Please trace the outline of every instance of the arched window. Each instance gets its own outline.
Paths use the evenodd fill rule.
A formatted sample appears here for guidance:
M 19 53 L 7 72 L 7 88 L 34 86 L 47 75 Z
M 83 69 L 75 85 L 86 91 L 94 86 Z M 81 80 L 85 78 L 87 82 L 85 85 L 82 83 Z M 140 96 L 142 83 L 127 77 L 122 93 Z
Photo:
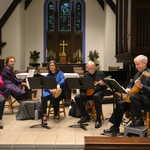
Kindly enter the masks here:
M 44 11 L 44 57 L 45 62 L 49 61 L 50 59 L 54 59 L 58 62 L 63 63 L 80 63 L 84 62 L 84 54 L 85 48 L 84 50 L 85 38 L 85 29 L 84 25 L 85 19 L 85 5 L 84 0 L 45 0 Z

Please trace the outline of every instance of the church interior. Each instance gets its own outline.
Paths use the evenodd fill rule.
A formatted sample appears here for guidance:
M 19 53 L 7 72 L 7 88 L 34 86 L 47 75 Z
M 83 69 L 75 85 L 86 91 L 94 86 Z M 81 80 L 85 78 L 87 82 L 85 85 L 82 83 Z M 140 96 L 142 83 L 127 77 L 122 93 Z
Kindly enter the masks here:
M 114 149 L 122 150 L 134 148 L 139 150 L 146 149 L 150 149 L 149 131 L 150 129 L 150 110 L 145 113 L 144 120 L 145 130 L 140 132 L 146 132 L 146 137 L 139 137 L 135 136 L 127 138 L 123 133 L 128 130 L 126 127 L 126 119 L 121 125 L 121 135 L 116 137 L 106 135 L 102 132 L 111 126 L 109 119 L 114 111 L 116 103 L 115 98 L 114 91 L 109 92 L 104 95 L 102 102 L 102 126 L 99 128 L 95 128 L 95 114 L 93 114 L 93 108 L 90 108 L 92 118 L 87 126 L 74 126 L 81 117 L 74 117 L 69 115 L 73 100 L 80 91 L 76 84 L 75 79 L 83 78 L 87 69 L 87 63 L 90 61 L 94 62 L 97 71 L 102 71 L 107 77 L 109 76 L 122 86 L 126 88 L 131 79 L 133 79 L 136 72 L 135 57 L 139 55 L 143 55 L 150 60 L 150 1 L 146 0 L 0 0 L 0 73 L 6 65 L 6 57 L 11 56 L 15 58 L 14 72 L 18 80 L 24 80 L 34 73 L 42 75 L 49 73 L 48 66 L 53 59 L 59 68 L 64 74 L 66 85 L 65 94 L 65 99 L 60 105 L 61 108 L 59 121 L 53 118 L 54 114 L 50 109 L 52 103 L 48 103 L 48 120 L 49 130 L 42 128 L 31 128 L 32 125 L 40 123 L 40 119 L 35 117 L 31 119 L 17 120 L 18 111 L 21 104 L 11 95 L 6 97 L 5 101 L 3 120 L 4 128 L 0 132 L 0 149 L 7 150 L 12 149 L 17 150 L 32 149 L 67 150 L 77 149 L 80 150 L 94 150 Z M 43 86 L 35 88 L 33 88 L 31 98 L 34 103 L 42 100 Z M 133 140 L 127 139 L 132 137 Z M 149 61 L 147 65 L 149 68 Z M 89 105 L 92 105 L 89 101 Z

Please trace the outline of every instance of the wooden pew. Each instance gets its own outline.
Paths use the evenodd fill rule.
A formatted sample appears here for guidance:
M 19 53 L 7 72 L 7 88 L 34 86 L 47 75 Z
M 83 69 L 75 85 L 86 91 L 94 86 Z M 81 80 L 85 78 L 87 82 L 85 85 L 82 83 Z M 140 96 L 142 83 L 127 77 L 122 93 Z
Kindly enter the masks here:
M 85 150 L 150 150 L 150 138 L 142 137 L 143 138 L 139 137 L 109 137 L 93 136 L 85 136 Z

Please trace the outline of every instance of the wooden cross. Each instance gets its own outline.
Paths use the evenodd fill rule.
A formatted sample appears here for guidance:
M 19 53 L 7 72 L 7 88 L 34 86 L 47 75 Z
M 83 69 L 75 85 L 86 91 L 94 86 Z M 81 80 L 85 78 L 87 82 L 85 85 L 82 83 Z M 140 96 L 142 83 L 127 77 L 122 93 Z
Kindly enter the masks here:
M 64 39 L 61 44 L 60 42 L 60 47 L 61 45 L 63 50 L 62 53 L 65 53 L 65 46 L 68 46 L 67 42 L 66 44 Z

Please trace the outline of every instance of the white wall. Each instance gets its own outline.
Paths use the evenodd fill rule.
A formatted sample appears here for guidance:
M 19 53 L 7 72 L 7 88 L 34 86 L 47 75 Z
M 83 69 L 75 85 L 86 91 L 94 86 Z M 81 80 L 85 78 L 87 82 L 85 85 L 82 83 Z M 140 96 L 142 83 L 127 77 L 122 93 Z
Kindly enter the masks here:
M 19 4 L 15 10 L 2 29 L 2 41 L 7 42 L 6 46 L 3 48 L 2 53 L 2 58 L 4 58 L 11 55 L 16 57 L 16 62 L 15 69 L 25 69 L 29 64 L 29 58 L 30 56 L 29 51 L 36 50 L 40 51 L 41 55 L 39 62 L 43 62 L 43 4 L 44 0 L 36 0 L 35 2 L 34 0 L 25 12 L 24 7 L 24 1 Z
M 5 47 L 2 50 L 2 58 L 5 58 L 7 56 L 15 56 L 17 62 L 15 67 L 17 68 L 15 69 L 20 69 L 24 67 L 24 64 L 25 60 L 23 56 L 24 52 L 24 49 L 22 49 L 23 45 L 23 29 L 22 22 L 23 24 L 22 15 L 23 15 L 22 8 L 22 4 L 15 9 L 15 10 L 2 29 L 2 41 L 7 43 Z
M 26 66 L 28 66 L 30 61 L 29 56 L 30 58 L 30 51 L 31 51 L 35 50 L 40 51 L 40 57 L 39 62 L 43 62 L 43 30 L 43 22 L 44 24 L 43 14 L 44 0 L 36 0 L 31 3 L 31 4 L 27 9 L 25 15 L 25 39 L 26 43 L 25 50 L 25 54 Z
M 44 20 L 43 16 L 44 0 L 34 0 L 25 12 L 24 7 L 23 1 L 16 9 L 5 25 L 2 30 L 2 38 L 3 42 L 7 42 L 7 45 L 3 48 L 2 55 L 3 58 L 7 56 L 12 55 L 16 57 L 17 61 L 16 68 L 18 69 L 22 69 L 26 68 L 29 64 L 29 58 L 30 54 L 29 51 L 36 50 L 40 51 L 40 58 L 39 62 L 43 63 L 43 28 Z M 86 4 L 86 30 L 85 28 L 86 34 L 86 61 L 88 61 L 89 50 L 93 50 L 95 49 L 99 51 L 100 59 L 99 57 L 100 68 L 106 70 L 108 69 L 108 66 L 116 66 L 121 65 L 116 63 L 115 52 L 115 25 L 115 16 L 111 9 L 106 4 L 105 12 L 101 7 L 96 0 L 85 0 Z
M 1 5 L 0 10 L 0 19 L 2 17 L 8 8 L 10 4 L 11 4 L 13 0 L 0 0 L 0 7 Z
M 113 67 L 117 66 L 121 68 L 122 68 L 122 63 L 118 63 L 115 61 L 117 61 L 115 56 L 116 46 L 116 17 L 115 15 L 109 6 L 106 3 L 105 8 L 105 16 L 106 14 L 105 19 L 105 38 L 104 42 L 105 40 L 104 56 L 104 70 L 108 70 L 109 65 L 110 66 L 115 66 Z
M 105 26 L 105 14 L 103 10 L 99 4 L 98 4 L 97 0 L 86 0 L 86 61 L 88 61 L 88 57 L 87 57 L 89 53 L 89 50 L 93 50 L 95 49 L 99 52 L 100 58 L 99 57 L 100 68 L 103 69 L 104 67 L 104 61 L 103 54 L 104 48 Z

